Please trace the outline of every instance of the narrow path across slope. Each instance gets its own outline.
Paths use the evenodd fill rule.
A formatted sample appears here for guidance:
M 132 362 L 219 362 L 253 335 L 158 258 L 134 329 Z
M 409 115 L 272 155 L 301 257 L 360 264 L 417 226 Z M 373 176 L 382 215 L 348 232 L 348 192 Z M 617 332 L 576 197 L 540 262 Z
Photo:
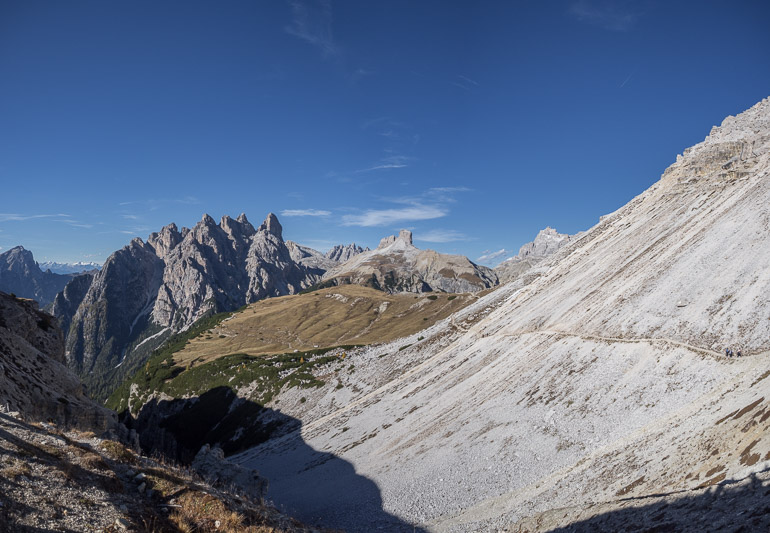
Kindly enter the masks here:
M 678 346 L 705 355 L 709 355 L 721 358 L 727 358 L 721 352 L 717 352 L 704 348 L 692 345 L 679 341 L 667 338 L 658 338 L 648 337 L 630 338 L 608 337 L 595 335 L 571 333 L 557 330 L 528 330 L 517 333 L 503 334 L 500 336 L 509 337 L 516 337 L 529 334 L 538 333 L 560 335 L 579 338 L 586 340 L 592 340 L 610 342 L 635 343 L 648 342 L 646 343 L 660 342 Z M 744 353 L 741 357 L 769 355 L 770 351 L 765 351 L 752 354 Z

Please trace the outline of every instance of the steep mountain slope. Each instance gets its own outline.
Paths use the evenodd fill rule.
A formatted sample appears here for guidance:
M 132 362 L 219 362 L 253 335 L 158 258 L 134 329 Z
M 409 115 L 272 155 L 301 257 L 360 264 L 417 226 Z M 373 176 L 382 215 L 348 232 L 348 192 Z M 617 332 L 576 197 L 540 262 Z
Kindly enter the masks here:
M 276 531 L 297 532 L 309 530 L 263 502 L 265 481 L 255 473 L 222 460 L 217 451 L 206 448 L 197 453 L 191 467 L 201 476 L 194 476 L 189 468 L 182 469 L 167 462 L 157 462 L 141 456 L 123 443 L 136 442 L 136 435 L 118 423 L 116 414 L 98 405 L 86 396 L 77 377 L 65 367 L 63 337 L 52 316 L 38 310 L 36 302 L 0 293 L 0 532 L 39 531 L 151 531 L 162 532 L 227 530 L 233 532 Z
M 54 298 L 72 278 L 72 275 L 64 275 L 42 270 L 35 261 L 32 253 L 21 246 L 17 246 L 0 255 L 0 290 L 15 294 L 20 297 L 34 299 L 44 306 L 51 302 Z
M 383 239 L 375 250 L 359 254 L 324 274 L 324 286 L 352 283 L 367 286 L 388 292 L 429 292 L 433 291 L 454 292 L 475 292 L 495 286 L 498 278 L 491 269 L 477 265 L 464 256 L 441 254 L 431 250 L 419 250 L 412 244 L 412 232 L 403 229 L 398 236 L 390 236 Z
M 548 227 L 539 232 L 534 241 L 523 245 L 520 249 L 518 255 L 509 258 L 497 265 L 494 270 L 502 284 L 516 279 L 527 272 L 534 266 L 575 240 L 578 236 L 572 236 L 558 233 L 555 229 Z
M 127 246 L 111 255 L 81 298 L 83 285 L 68 288 L 57 308 L 60 324 L 68 328 L 66 342 L 68 363 L 84 380 L 93 393 L 101 397 L 137 368 L 157 346 L 175 332 L 186 328 L 206 314 L 231 310 L 266 297 L 296 293 L 318 281 L 323 272 L 295 263 L 283 240 L 281 225 L 272 213 L 256 230 L 242 213 L 236 220 L 225 215 L 218 226 L 208 214 L 191 229 L 183 228 L 180 232 L 173 223 L 150 235 L 146 243 L 136 238 Z
M 530 284 L 516 279 L 422 334 L 426 339 L 401 352 L 395 348 L 410 339 L 348 355 L 357 372 L 344 382 L 344 396 L 328 384 L 306 392 L 302 403 L 292 390 L 277 398 L 283 411 L 303 421 L 301 429 L 262 444 L 238 456 L 239 461 L 260 469 L 271 479 L 270 498 L 303 516 L 321 516 L 326 524 L 365 532 L 367 502 L 348 493 L 351 520 L 334 502 L 340 484 L 331 467 L 303 451 L 307 447 L 342 458 L 382 489 L 382 509 L 431 531 L 471 531 L 521 527 L 530 531 L 571 522 L 571 518 L 622 508 L 630 499 L 662 494 L 671 501 L 702 493 L 704 487 L 736 484 L 770 467 L 770 370 L 770 298 L 770 179 L 770 100 L 766 99 L 737 117 L 728 117 L 705 141 L 685 151 L 656 184 L 537 267 Z M 665 513 L 645 520 L 651 527 L 696 530 L 710 501 L 704 498 L 689 501 L 675 518 Z M 735 513 L 727 518 L 753 528 L 757 515 Z M 742 351 L 744 358 L 726 358 L 722 352 L 727 345 Z M 763 491 L 764 478 L 755 476 L 752 490 Z
M 120 430 L 115 413 L 101 407 L 85 396 L 79 380 L 65 366 L 63 333 L 56 326 L 54 317 L 38 310 L 36 302 L 13 297 L 0 292 L 0 404 L 4 411 L 14 412 L 30 421 L 45 421 L 50 420 L 63 427 L 73 427 L 95 431 Z

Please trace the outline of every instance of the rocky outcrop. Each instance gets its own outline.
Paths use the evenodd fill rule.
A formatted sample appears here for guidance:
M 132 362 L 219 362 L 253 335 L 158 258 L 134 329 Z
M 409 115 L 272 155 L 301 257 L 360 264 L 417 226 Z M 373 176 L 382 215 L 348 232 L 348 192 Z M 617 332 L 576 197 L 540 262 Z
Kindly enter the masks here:
M 112 431 L 125 436 L 126 431 L 118 422 L 115 413 L 97 405 L 84 394 L 80 381 L 65 365 L 63 333 L 56 325 L 54 317 L 38 310 L 36 302 L 13 297 L 0 292 L 0 405 L 3 411 L 17 413 L 27 421 L 50 421 L 61 427 L 72 427 L 99 432 Z
M 317 273 L 319 281 L 325 272 L 337 266 L 338 262 L 332 259 L 318 251 L 308 247 L 300 245 L 290 240 L 285 243 L 289 250 L 291 258 L 297 263 L 310 269 Z
M 326 252 L 325 257 L 336 263 L 344 263 L 360 253 L 371 251 L 368 247 L 363 248 L 353 243 L 346 245 L 336 245 Z
M 413 245 L 411 231 L 401 230 L 398 236 L 393 235 L 382 239 L 377 249 L 361 253 L 326 273 L 323 280 L 324 285 L 353 283 L 371 287 L 391 293 L 400 292 L 414 292 L 418 293 L 435 291 L 452 292 L 474 292 L 495 286 L 498 280 L 494 272 L 489 268 L 477 265 L 464 256 L 441 254 L 431 250 L 420 250 Z
M 179 230 L 175 224 L 169 224 L 159 232 L 151 234 L 146 242 L 136 238 L 127 246 L 111 255 L 93 279 L 74 312 L 74 308 L 86 281 L 66 292 L 55 308 L 61 325 L 67 327 L 66 352 L 69 363 L 99 397 L 116 386 L 121 378 L 138 367 L 151 352 L 173 333 L 188 327 L 207 313 L 229 311 L 263 298 L 296 293 L 319 280 L 323 271 L 294 260 L 282 236 L 282 228 L 276 216 L 271 213 L 256 230 L 242 213 L 236 220 L 225 215 L 218 224 L 207 214 L 192 228 Z
M 204 444 L 191 463 L 193 470 L 204 479 L 216 486 L 235 487 L 241 492 L 246 494 L 255 501 L 261 500 L 266 494 L 268 486 L 267 480 L 259 476 L 256 471 L 231 462 L 225 459 L 223 449 L 216 447 L 212 448 L 209 444 Z
M 34 259 L 32 253 L 21 246 L 17 246 L 0 255 L 0 290 L 8 293 L 12 293 L 20 297 L 33 299 L 39 302 L 41 306 L 48 305 L 73 277 L 72 275 L 55 274 L 49 270 L 42 271 Z
M 501 283 L 506 283 L 519 278 L 533 267 L 565 246 L 576 239 L 580 235 L 572 235 L 558 233 L 555 229 L 548 227 L 539 232 L 535 240 L 522 246 L 519 251 L 518 255 L 507 259 L 494 268 Z

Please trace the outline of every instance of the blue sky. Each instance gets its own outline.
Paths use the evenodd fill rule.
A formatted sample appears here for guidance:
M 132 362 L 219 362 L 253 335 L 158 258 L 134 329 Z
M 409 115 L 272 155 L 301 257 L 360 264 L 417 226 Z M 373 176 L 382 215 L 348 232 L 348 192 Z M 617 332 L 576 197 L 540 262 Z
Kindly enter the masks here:
M 546 225 L 571 234 L 588 228 L 652 184 L 683 149 L 702 140 L 713 125 L 770 95 L 770 5 L 766 2 L 575 1 L 421 2 L 309 1 L 135 2 L 4 0 L 0 6 L 0 252 L 19 244 L 33 251 L 37 260 L 101 261 L 135 236 L 143 238 L 171 222 L 190 227 L 206 212 L 217 218 L 244 212 L 256 226 L 271 210 L 280 217 L 285 237 L 319 249 L 353 241 L 373 248 L 384 235 L 412 228 L 417 246 L 477 258 L 502 249 L 514 252 Z

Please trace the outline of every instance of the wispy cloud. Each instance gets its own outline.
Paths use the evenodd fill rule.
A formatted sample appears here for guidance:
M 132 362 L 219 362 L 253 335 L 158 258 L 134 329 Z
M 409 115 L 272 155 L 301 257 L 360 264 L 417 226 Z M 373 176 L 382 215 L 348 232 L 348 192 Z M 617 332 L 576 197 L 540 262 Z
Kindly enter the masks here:
M 436 187 L 412 196 L 380 198 L 380 201 L 392 204 L 397 204 L 401 207 L 377 209 L 369 209 L 359 214 L 350 214 L 342 216 L 342 224 L 346 226 L 362 226 L 367 227 L 376 226 L 401 225 L 405 222 L 435 219 L 449 215 L 449 206 L 455 201 L 453 194 L 470 190 L 464 187 Z M 437 238 L 460 237 L 459 233 L 450 234 L 446 232 L 440 235 L 436 233 L 433 237 Z M 431 242 L 451 242 L 435 240 Z M 422 240 L 427 240 L 424 235 Z
M 201 202 L 196 196 L 187 195 L 182 197 L 160 198 L 150 198 L 139 200 L 118 202 L 118 205 L 123 207 L 131 205 L 136 205 L 143 206 L 152 211 L 160 209 L 165 205 L 171 204 L 194 205 L 202 204 Z
M 413 206 L 393 209 L 370 209 L 359 215 L 344 215 L 341 223 L 345 226 L 361 226 L 366 227 L 391 225 L 409 221 L 425 220 L 438 218 L 446 216 L 449 211 L 445 208 L 440 206 L 422 205 L 417 204 Z
M 0 222 L 15 221 L 24 221 L 43 218 L 70 217 L 70 215 L 66 214 L 29 214 L 7 213 L 0 213 Z
M 336 56 L 340 53 L 340 49 L 334 41 L 332 29 L 332 12 L 330 0 L 291 0 L 290 4 L 293 16 L 292 23 L 284 28 L 287 33 L 304 41 L 320 49 L 325 58 L 330 58 Z
M 318 217 L 327 216 L 331 215 L 331 212 L 327 210 L 307 209 L 286 209 L 281 211 L 281 215 L 285 217 L 296 217 L 305 216 Z
M 437 243 L 443 243 L 472 240 L 470 237 L 456 230 L 447 230 L 438 229 L 415 235 L 415 240 L 419 241 Z
M 404 168 L 408 167 L 407 162 L 413 158 L 399 155 L 393 155 L 382 159 L 376 164 L 370 167 L 353 171 L 357 174 L 374 171 L 383 170 Z
M 70 219 L 60 219 L 56 222 L 61 222 L 70 225 L 70 226 L 85 229 L 89 229 L 93 228 L 93 224 L 90 224 Z
M 632 7 L 630 1 L 610 0 L 579 0 L 570 6 L 568 13 L 579 21 L 594 25 L 610 31 L 615 31 L 622 32 L 630 30 L 639 18 L 640 14 L 637 10 Z
M 505 259 L 512 256 L 516 254 L 513 250 L 501 249 L 497 251 L 485 250 L 476 260 L 477 263 L 485 264 L 495 266 L 501 262 Z
M 142 235 L 147 235 L 151 228 L 144 226 L 136 226 L 134 227 L 123 230 L 120 230 L 120 233 L 137 236 Z
M 632 72 L 631 72 L 619 86 L 619 88 L 623 88 L 631 79 L 633 76 L 635 72 L 636 71 Z
M 450 81 L 451 84 L 466 91 L 470 91 L 474 88 L 479 86 L 479 83 L 465 76 L 457 74 L 455 80 Z
M 401 168 L 405 168 L 409 165 L 404 164 L 386 163 L 363 169 L 356 170 L 355 173 L 361 173 L 374 171 L 379 170 L 396 169 Z

